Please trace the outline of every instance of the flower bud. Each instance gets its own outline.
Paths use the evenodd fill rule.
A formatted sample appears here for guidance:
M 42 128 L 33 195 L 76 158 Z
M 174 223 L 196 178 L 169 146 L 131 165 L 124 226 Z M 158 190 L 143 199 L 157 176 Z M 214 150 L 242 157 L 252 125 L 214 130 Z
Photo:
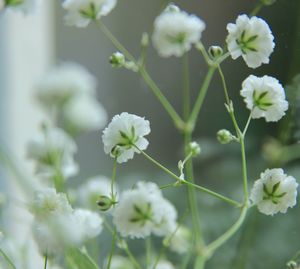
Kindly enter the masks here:
M 144 32 L 142 35 L 141 42 L 142 47 L 147 47 L 149 44 L 149 37 L 148 33 Z
M 110 197 L 102 195 L 103 196 L 100 196 L 97 202 L 97 204 L 99 207 L 101 211 L 106 211 L 110 209 L 113 204 L 113 202 Z
M 219 46 L 210 46 L 208 50 L 209 55 L 212 59 L 216 59 L 220 57 L 220 55 L 221 57 L 223 53 L 223 49 Z
M 164 11 L 167 12 L 180 12 L 180 11 L 179 7 L 172 3 L 170 3 L 165 9 Z
M 231 132 L 225 129 L 222 129 L 217 132 L 217 137 L 218 141 L 222 144 L 227 144 L 231 142 L 233 139 L 234 141 L 234 136 L 230 133 Z
M 116 53 L 113 53 L 109 60 L 110 63 L 112 67 L 120 67 L 124 66 L 125 62 L 125 57 L 122 53 L 118 52 L 114 52 Z
M 200 154 L 201 150 L 200 146 L 197 142 L 193 141 L 194 142 L 190 142 L 188 148 L 189 146 L 189 151 L 190 151 L 193 157 L 194 157 Z

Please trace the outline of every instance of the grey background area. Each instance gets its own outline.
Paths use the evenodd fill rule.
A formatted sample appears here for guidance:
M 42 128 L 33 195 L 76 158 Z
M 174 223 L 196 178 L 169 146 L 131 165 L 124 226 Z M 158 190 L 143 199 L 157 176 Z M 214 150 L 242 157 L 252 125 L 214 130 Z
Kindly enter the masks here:
M 66 61 L 75 61 L 85 66 L 99 79 L 99 99 L 108 112 L 109 118 L 124 111 L 146 117 L 150 121 L 152 131 L 148 137 L 150 142 L 147 152 L 155 158 L 163 162 L 166 166 L 175 171 L 178 160 L 182 159 L 182 137 L 175 129 L 164 110 L 138 75 L 127 70 L 111 68 L 108 61 L 109 57 L 115 50 L 111 44 L 95 25 L 82 29 L 65 26 L 63 22 L 63 11 L 57 2 L 56 37 L 56 52 L 57 62 Z M 238 235 L 218 252 L 207 268 L 285 269 L 285 263 L 299 248 L 299 206 L 289 211 L 288 215 L 264 216 L 253 209 L 249 215 L 247 223 Z M 197 124 L 194 139 L 201 141 L 202 155 L 194 161 L 197 183 L 238 199 L 241 195 L 241 174 L 239 150 L 238 145 L 221 146 L 216 142 L 215 135 L 218 130 L 224 128 L 232 129 L 230 120 L 225 110 L 223 92 L 220 80 L 216 73 L 211 85 Z M 242 81 L 250 74 L 261 76 L 266 74 L 276 77 L 285 85 L 299 70 L 299 49 L 295 46 L 299 37 L 299 0 L 278 0 L 274 6 L 264 9 L 258 14 L 269 23 L 275 37 L 276 48 L 271 57 L 270 65 L 266 65 L 254 70 L 247 67 L 241 59 L 235 61 L 229 60 L 222 65 L 227 79 L 230 93 L 235 105 L 239 122 L 243 123 L 249 115 L 239 94 Z M 150 32 L 155 18 L 161 11 L 164 1 L 137 0 L 120 0 L 110 15 L 102 19 L 104 23 L 135 56 L 139 55 L 141 33 Z M 238 14 L 251 12 L 257 1 L 251 0 L 201 0 L 197 1 L 175 1 L 181 8 L 202 18 L 206 23 L 206 29 L 203 33 L 202 41 L 207 46 L 224 44 L 227 23 L 234 22 Z M 150 45 L 147 58 L 147 69 L 178 112 L 182 112 L 181 98 L 182 74 L 182 60 L 174 57 L 165 59 L 159 58 L 155 50 Z M 100 131 L 82 135 L 78 140 L 79 150 L 77 158 L 81 168 L 81 173 L 76 182 L 83 182 L 87 177 L 97 174 L 111 175 L 113 160 L 104 154 Z M 277 136 L 280 131 L 280 124 L 266 124 L 264 120 L 256 120 L 251 124 L 247 141 L 250 186 L 268 166 L 262 156 L 262 144 L 268 136 Z M 204 234 L 207 241 L 213 240 L 234 222 L 237 212 L 199 192 L 198 198 L 200 203 Z M 172 179 L 159 171 L 141 156 L 136 157 L 118 168 L 118 181 L 121 185 L 126 183 L 131 184 L 139 180 L 152 180 L 160 183 L 169 183 Z M 194 102 L 207 70 L 206 66 L 200 54 L 194 50 L 189 53 L 192 98 Z M 166 190 L 165 195 L 173 201 L 179 210 L 179 215 L 184 211 L 186 204 L 180 191 Z M 299 176 L 299 161 L 286 167 L 293 176 Z

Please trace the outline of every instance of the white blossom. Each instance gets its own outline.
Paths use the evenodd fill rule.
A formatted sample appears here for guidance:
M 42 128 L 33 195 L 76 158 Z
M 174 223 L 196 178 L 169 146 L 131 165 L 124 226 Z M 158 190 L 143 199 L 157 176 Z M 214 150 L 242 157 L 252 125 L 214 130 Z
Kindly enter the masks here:
M 194 15 L 190 15 L 183 11 L 172 11 L 167 9 L 155 19 L 154 26 L 154 30 L 152 38 L 153 44 L 157 50 L 160 56 L 164 57 L 175 56 L 179 57 L 191 49 L 192 44 L 194 44 L 200 40 L 202 32 L 205 28 L 205 23 L 201 19 Z
M 37 85 L 37 90 L 36 95 L 38 100 L 41 104 L 47 108 L 51 108 L 64 105 L 68 101 L 75 96 L 89 95 L 93 96 L 95 94 L 96 90 L 97 83 L 95 78 L 82 66 L 78 64 L 72 63 L 64 63 L 56 67 L 55 67 L 46 74 Z
M 279 212 L 286 213 L 287 209 L 296 205 L 297 191 L 298 184 L 294 177 L 286 175 L 282 169 L 278 168 L 274 169 L 268 169 L 260 175 L 259 179 L 255 181 L 253 188 L 252 187 L 250 198 L 254 205 L 257 205 L 259 211 L 267 215 L 273 215 Z
M 121 235 L 125 237 L 129 236 L 132 238 L 143 238 L 153 233 L 157 235 L 164 235 L 171 232 L 169 229 L 173 229 L 176 224 L 176 218 L 177 214 L 173 206 L 168 201 L 164 199 L 160 190 L 155 183 L 147 182 L 138 182 L 136 189 L 128 190 L 123 192 L 115 209 L 113 217 L 113 221 Z
M 141 150 L 145 150 L 149 143 L 143 136 L 150 134 L 150 123 L 145 119 L 135 115 L 124 112 L 119 115 L 115 115 L 111 121 L 108 126 L 103 132 L 102 138 L 104 146 L 104 150 L 106 154 L 110 154 L 111 157 L 116 157 L 118 162 L 121 163 L 125 162 L 129 159 L 133 158 L 135 152 L 139 154 L 139 150 L 135 147 L 137 147 Z
M 65 16 L 65 20 L 67 25 L 73 25 L 79 27 L 85 27 L 89 24 L 91 20 L 97 20 L 104 16 L 108 15 L 115 6 L 118 0 L 65 0 L 63 3 L 63 8 L 68 12 Z
M 75 131 L 87 131 L 98 130 L 104 127 L 106 123 L 107 119 L 107 115 L 105 110 L 99 102 L 93 97 L 86 95 L 78 95 L 67 102 L 64 108 L 64 117 L 65 122 L 71 129 L 75 129 Z
M 274 38 L 270 29 L 267 23 L 262 19 L 255 16 L 250 18 L 246 15 L 241 15 L 236 19 L 236 23 L 230 23 L 227 25 L 228 35 L 226 39 L 228 49 L 233 59 L 236 59 L 240 56 L 242 56 L 247 65 L 252 68 L 256 68 L 263 64 L 269 63 L 269 59 L 270 55 L 273 51 L 275 45 L 273 41 Z
M 36 173 L 40 175 L 48 178 L 53 177 L 57 172 L 61 173 L 64 178 L 67 178 L 75 175 L 78 171 L 78 167 L 73 158 L 74 155 L 77 149 L 76 145 L 72 138 L 62 130 L 58 128 L 54 128 L 46 127 L 43 131 L 43 133 L 38 135 L 29 142 L 27 146 L 27 154 L 28 158 L 33 159 L 36 164 Z
M 102 219 L 97 213 L 89 211 L 90 210 L 80 209 L 75 209 L 74 214 L 78 227 L 77 229 L 82 232 L 82 236 L 83 236 L 82 240 L 85 241 L 85 240 L 93 238 L 97 236 L 101 233 L 103 220 Z
M 169 235 L 170 236 L 169 247 L 171 250 L 179 254 L 183 254 L 189 252 L 192 245 L 191 243 L 192 239 L 192 235 L 190 230 L 187 228 L 183 226 L 179 226 L 176 230 L 176 232 Z
M 245 79 L 242 85 L 241 95 L 243 96 L 246 103 L 248 109 L 252 110 L 252 118 L 260 118 L 264 117 L 267 122 L 274 122 L 280 120 L 285 114 L 285 112 L 288 108 L 288 103 L 285 99 L 285 94 L 284 90 L 282 86 L 277 79 L 269 76 L 258 77 L 251 75 Z
M 166 260 L 160 260 L 155 268 L 158 269 L 175 269 L 174 265 L 170 262 Z M 152 268 L 151 266 L 150 268 Z
M 87 182 L 79 187 L 78 190 L 78 196 L 80 204 L 91 209 L 96 209 L 97 207 L 97 200 L 98 200 L 100 196 L 104 196 L 109 197 L 111 196 L 111 181 L 107 177 L 101 176 L 97 176 L 87 180 Z

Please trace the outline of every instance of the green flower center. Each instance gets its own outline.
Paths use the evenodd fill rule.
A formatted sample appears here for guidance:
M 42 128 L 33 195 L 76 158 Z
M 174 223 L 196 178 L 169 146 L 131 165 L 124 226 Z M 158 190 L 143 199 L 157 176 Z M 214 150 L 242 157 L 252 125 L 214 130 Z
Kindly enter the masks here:
M 185 32 L 181 32 L 176 35 L 174 36 L 169 35 L 168 38 L 169 39 L 171 43 L 183 44 L 186 39 L 186 34 Z
M 87 7 L 80 9 L 79 12 L 82 16 L 86 18 L 95 20 L 97 16 L 97 14 L 98 12 L 94 3 L 90 3 Z
M 284 192 L 280 193 L 279 190 L 280 182 L 277 182 L 277 183 L 273 185 L 272 189 L 268 189 L 267 185 L 265 184 L 263 184 L 263 191 L 264 193 L 263 200 L 269 200 L 274 204 L 278 204 L 281 198 L 285 196 L 286 194 L 286 192 Z
M 140 226 L 144 226 L 147 221 L 151 221 L 153 213 L 152 210 L 150 202 L 149 204 L 148 202 L 145 208 L 143 208 L 135 204 L 134 205 L 134 213 L 135 213 L 133 217 L 128 220 L 133 223 L 138 223 L 138 222 L 142 225 Z
M 257 52 L 257 50 L 255 47 L 255 41 L 258 37 L 258 35 L 246 35 L 245 29 L 241 35 L 237 40 L 236 38 L 236 42 L 239 46 L 243 54 L 247 54 L 247 52 Z
M 260 93 L 254 90 L 253 92 L 253 96 L 254 106 L 257 107 L 262 110 L 265 111 L 271 106 L 274 104 L 269 100 L 268 91 L 263 91 Z

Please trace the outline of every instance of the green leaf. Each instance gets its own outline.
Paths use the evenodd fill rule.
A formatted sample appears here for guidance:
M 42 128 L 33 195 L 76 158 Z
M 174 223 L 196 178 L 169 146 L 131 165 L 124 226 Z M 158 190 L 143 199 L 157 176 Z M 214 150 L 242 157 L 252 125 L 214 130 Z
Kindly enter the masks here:
M 99 269 L 99 268 L 96 262 L 90 257 L 85 249 L 70 249 L 66 254 L 66 260 L 69 269 Z

